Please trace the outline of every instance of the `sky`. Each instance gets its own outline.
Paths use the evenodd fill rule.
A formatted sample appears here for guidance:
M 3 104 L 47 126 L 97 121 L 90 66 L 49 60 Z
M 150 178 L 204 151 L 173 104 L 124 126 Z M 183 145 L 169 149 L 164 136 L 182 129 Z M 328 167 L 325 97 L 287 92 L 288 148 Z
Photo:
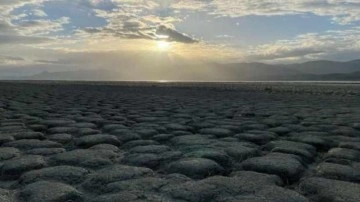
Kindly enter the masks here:
M 174 68 L 189 67 L 200 67 L 215 63 L 253 62 L 276 63 L 295 63 L 316 60 L 325 60 L 348 61 L 360 58 L 360 0 L 0 0 L 0 75 L 5 76 L 18 76 L 34 74 L 44 71 L 69 71 L 83 69 L 104 69 L 119 70 L 137 67 L 136 71 L 141 72 L 143 68 L 154 69 L 169 66 Z

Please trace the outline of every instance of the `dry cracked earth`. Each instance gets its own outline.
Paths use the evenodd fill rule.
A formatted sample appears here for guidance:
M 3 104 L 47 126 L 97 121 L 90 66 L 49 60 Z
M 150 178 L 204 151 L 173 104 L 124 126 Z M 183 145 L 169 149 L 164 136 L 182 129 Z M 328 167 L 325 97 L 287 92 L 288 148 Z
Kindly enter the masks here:
M 360 85 L 250 83 L 236 84 L 175 84 L 137 83 L 30 83 L 2 82 L 0 86 L 0 201 L 43 202 L 115 202 L 142 201 L 163 202 L 167 201 L 184 202 L 304 202 L 308 201 L 331 202 L 360 202 Z

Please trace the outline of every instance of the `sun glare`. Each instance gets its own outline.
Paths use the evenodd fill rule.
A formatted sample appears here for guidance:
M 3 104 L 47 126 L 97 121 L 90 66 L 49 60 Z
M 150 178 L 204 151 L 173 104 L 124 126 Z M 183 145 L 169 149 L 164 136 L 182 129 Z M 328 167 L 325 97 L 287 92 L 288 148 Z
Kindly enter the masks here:
M 164 41 L 157 41 L 157 46 L 158 50 L 163 51 L 164 51 L 168 50 L 171 46 L 170 42 Z

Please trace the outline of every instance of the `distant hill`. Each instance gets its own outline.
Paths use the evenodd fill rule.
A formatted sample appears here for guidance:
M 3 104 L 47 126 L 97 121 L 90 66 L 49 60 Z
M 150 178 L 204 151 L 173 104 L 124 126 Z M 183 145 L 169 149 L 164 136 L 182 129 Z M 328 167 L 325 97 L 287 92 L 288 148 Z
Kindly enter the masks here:
M 289 77 L 295 78 L 300 75 L 304 74 L 294 69 L 290 69 L 285 66 L 280 66 L 272 65 L 261 63 L 233 63 L 229 64 L 224 64 L 217 67 L 222 69 L 218 70 L 226 73 L 221 75 L 222 80 L 250 80 L 248 81 L 255 80 L 285 80 Z
M 355 65 L 360 65 L 360 58 L 359 60 L 355 60 L 347 62 Z
M 106 80 L 115 80 L 119 79 L 117 75 L 116 77 L 115 74 L 107 71 L 99 70 L 79 70 L 75 71 L 54 72 L 52 72 L 44 71 L 38 74 L 26 77 L 22 77 L 23 79 L 36 80 L 93 80 L 97 81 Z
M 318 80 L 327 80 L 340 81 L 342 80 L 347 81 L 345 80 L 354 81 L 359 81 L 360 79 L 360 71 L 355 72 L 343 74 L 341 73 L 331 74 L 321 75 L 317 76 L 321 79 Z
M 355 60 L 347 62 L 343 62 L 329 61 L 324 60 L 322 61 L 314 61 L 297 64 L 295 64 L 285 65 L 285 67 L 290 69 L 304 73 L 311 74 L 316 74 L 320 75 L 323 74 L 344 73 L 349 73 L 353 72 L 360 71 L 360 60 Z
M 260 63 L 234 63 L 221 65 L 225 72 L 229 72 L 228 76 L 235 80 L 333 80 L 360 80 L 360 75 L 356 73 L 360 71 L 360 60 L 355 60 L 347 62 L 339 62 L 322 60 L 320 61 L 312 61 L 303 63 L 293 64 L 280 64 L 276 65 Z
M 321 61 L 315 61 L 296 64 L 279 65 L 275 65 L 260 63 L 240 63 L 218 64 L 210 64 L 206 67 L 184 66 L 179 66 L 166 68 L 162 67 L 156 69 L 156 73 L 149 74 L 154 70 L 150 68 L 144 69 L 136 69 L 136 71 L 131 72 L 129 68 L 125 70 L 119 69 L 116 72 L 111 70 L 85 70 L 58 72 L 45 72 L 27 77 L 23 77 L 20 79 L 39 80 L 93 80 L 97 81 L 102 80 L 112 80 L 116 81 L 123 80 L 164 80 L 205 81 L 264 81 L 305 80 L 360 80 L 360 59 L 347 62 Z

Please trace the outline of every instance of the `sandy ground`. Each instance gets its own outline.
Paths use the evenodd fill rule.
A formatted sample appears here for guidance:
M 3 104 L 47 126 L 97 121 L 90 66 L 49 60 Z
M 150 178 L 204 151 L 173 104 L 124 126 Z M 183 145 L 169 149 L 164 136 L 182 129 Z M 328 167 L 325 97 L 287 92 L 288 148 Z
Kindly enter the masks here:
M 268 83 L 215 83 L 97 83 L 55 82 L 1 82 L 0 87 L 0 201 L 62 202 L 67 201 L 115 202 L 119 201 L 236 202 L 300 202 L 311 201 L 360 202 L 360 84 Z

